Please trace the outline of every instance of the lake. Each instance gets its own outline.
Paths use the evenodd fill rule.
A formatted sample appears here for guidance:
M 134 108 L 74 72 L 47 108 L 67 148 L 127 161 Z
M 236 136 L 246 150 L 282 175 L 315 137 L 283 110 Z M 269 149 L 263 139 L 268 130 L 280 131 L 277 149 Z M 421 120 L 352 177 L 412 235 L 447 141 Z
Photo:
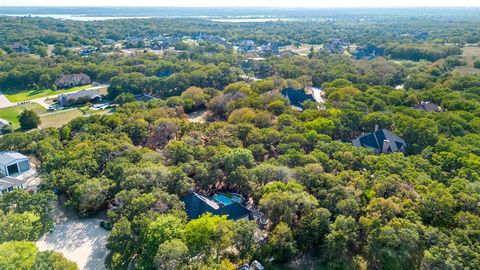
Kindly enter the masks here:
M 124 16 L 113 17 L 107 16 L 94 16 L 67 14 L 0 14 L 0 16 L 4 16 L 25 17 L 41 17 L 59 19 L 69 20 L 86 21 L 100 21 L 104 20 L 123 19 L 141 19 L 154 18 L 146 16 L 145 17 L 131 16 L 132 17 Z

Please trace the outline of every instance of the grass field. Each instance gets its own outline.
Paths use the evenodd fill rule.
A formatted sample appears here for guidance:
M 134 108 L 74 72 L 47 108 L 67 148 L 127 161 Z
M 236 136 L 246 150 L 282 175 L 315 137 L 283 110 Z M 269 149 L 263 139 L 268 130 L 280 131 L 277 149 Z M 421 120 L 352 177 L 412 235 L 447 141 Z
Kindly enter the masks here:
M 42 122 L 40 126 L 41 128 L 45 128 L 52 127 L 57 128 L 62 126 L 66 124 L 71 120 L 75 118 L 79 117 L 83 115 L 83 112 L 76 108 L 74 109 L 70 109 L 62 111 L 58 111 L 40 116 Z
M 462 74 L 480 74 L 480 69 L 474 68 L 473 65 L 474 61 L 479 60 L 480 60 L 480 47 L 476 46 L 467 46 L 463 48 L 463 52 L 461 56 L 463 60 L 468 64 L 465 66 L 456 67 L 454 70 Z
M 45 108 L 38 104 L 34 103 L 31 103 L 27 104 L 21 105 L 0 109 L 0 118 L 2 118 L 6 120 L 11 123 L 13 128 L 16 129 L 20 127 L 19 120 L 18 122 L 17 116 L 25 109 L 29 109 L 35 111 L 38 115 L 44 114 L 47 112 Z
M 1 92 L 12 102 L 19 102 L 44 97 L 60 94 L 72 92 L 92 87 L 92 85 L 87 85 L 85 86 L 80 86 L 67 89 L 52 90 L 52 89 L 29 90 L 2 90 Z

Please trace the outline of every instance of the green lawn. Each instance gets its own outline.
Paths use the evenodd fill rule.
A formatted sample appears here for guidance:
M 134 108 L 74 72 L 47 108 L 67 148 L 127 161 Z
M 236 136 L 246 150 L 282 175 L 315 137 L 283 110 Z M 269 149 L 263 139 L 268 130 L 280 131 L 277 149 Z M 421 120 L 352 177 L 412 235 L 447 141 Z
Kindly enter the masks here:
M 0 118 L 2 118 L 6 120 L 11 123 L 12 123 L 12 127 L 15 129 L 19 128 L 20 126 L 17 116 L 25 109 L 29 109 L 34 111 L 38 114 L 44 114 L 48 111 L 45 108 L 38 104 L 34 103 L 30 103 L 26 104 L 0 109 Z
M 37 98 L 45 97 L 49 96 L 77 91 L 92 87 L 92 85 L 87 85 L 85 86 L 80 86 L 67 89 L 52 90 L 52 89 L 29 90 L 2 90 L 1 92 L 12 102 L 18 102 L 25 101 Z

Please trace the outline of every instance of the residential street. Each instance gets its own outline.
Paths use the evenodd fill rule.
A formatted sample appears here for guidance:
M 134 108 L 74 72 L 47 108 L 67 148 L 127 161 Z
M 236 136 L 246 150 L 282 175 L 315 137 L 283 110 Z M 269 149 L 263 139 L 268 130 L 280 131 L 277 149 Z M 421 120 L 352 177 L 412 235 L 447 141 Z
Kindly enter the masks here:
M 14 103 L 10 102 L 4 94 L 0 92 L 0 108 L 4 108 L 14 106 L 18 104 L 16 103 Z

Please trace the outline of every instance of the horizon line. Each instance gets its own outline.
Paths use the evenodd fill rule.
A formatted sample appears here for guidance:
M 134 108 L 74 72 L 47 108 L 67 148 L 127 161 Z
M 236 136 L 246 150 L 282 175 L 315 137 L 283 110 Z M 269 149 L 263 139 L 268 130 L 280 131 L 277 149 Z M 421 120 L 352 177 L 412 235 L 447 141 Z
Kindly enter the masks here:
M 16 8 L 14 7 L 23 8 L 29 7 L 32 8 L 220 8 L 243 9 L 263 9 L 267 8 L 282 9 L 293 9 L 291 8 L 300 9 L 373 9 L 396 8 L 400 9 L 419 8 L 432 8 L 445 9 L 468 8 L 480 8 L 480 4 L 471 6 L 434 6 L 430 5 L 418 6 L 192 6 L 173 6 L 151 5 L 141 5 L 137 6 L 129 5 L 120 5 L 116 6 L 106 5 L 70 5 L 66 6 L 50 5 L 39 6 L 35 5 L 7 5 L 9 4 L 2 6 L 1 5 L 0 10 L 3 8 Z

